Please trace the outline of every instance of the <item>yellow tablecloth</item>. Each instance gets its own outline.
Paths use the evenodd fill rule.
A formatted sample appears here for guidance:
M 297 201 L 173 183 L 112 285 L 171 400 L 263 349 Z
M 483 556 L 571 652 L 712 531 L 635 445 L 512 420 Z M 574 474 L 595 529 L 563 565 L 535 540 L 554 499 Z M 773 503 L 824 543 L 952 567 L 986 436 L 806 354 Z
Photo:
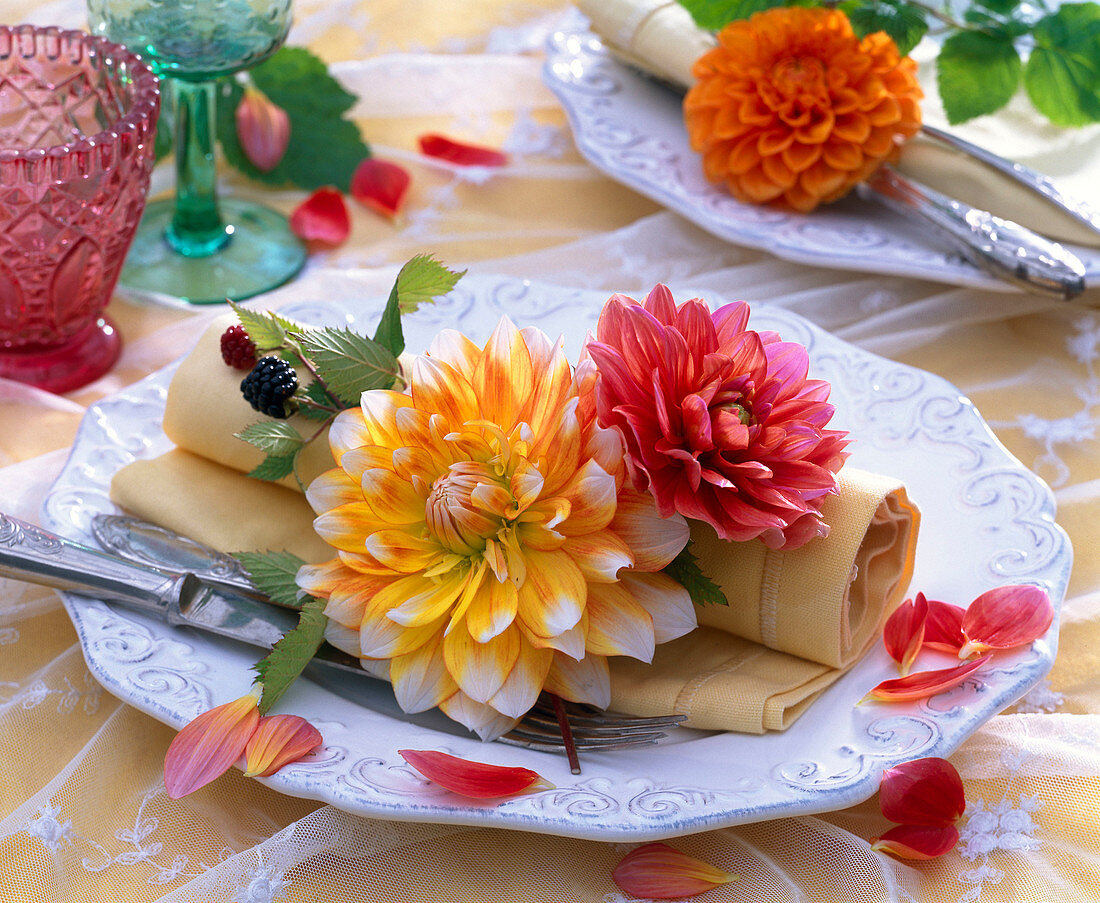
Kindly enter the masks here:
M 1019 706 L 989 722 L 952 757 L 964 780 L 968 804 L 959 847 L 938 861 L 910 868 L 871 853 L 866 840 L 887 828 L 874 799 L 851 810 L 692 835 L 674 845 L 742 875 L 741 881 L 706 894 L 707 900 L 966 901 L 1076 901 L 1097 898 L 1100 881 L 1100 557 L 1095 552 L 1100 474 L 1100 313 L 1088 306 L 898 278 L 810 268 L 724 244 L 593 171 L 574 150 L 562 112 L 540 81 L 541 45 L 568 7 L 557 0 L 298 0 L 291 42 L 311 46 L 362 99 L 355 112 L 376 152 L 408 165 L 415 182 L 406 211 L 395 225 L 355 207 L 353 239 L 342 249 L 313 259 L 300 280 L 272 297 L 322 297 L 330 290 L 386 291 L 400 262 L 426 249 L 452 265 L 597 289 L 644 293 L 656 280 L 759 303 L 774 299 L 862 347 L 940 374 L 972 398 L 1009 449 L 1051 485 L 1077 553 L 1053 672 Z M 88 675 L 74 631 L 55 593 L 0 580 L 0 901 L 385 901 L 440 900 L 620 901 L 609 872 L 628 847 L 509 832 L 371 821 L 274 792 L 234 771 L 192 797 L 170 802 L 159 782 L 170 729 L 112 698 Z M 145 306 L 118 297 L 109 310 L 125 337 L 124 357 L 107 377 L 63 399 L 0 381 L 0 510 L 34 520 L 89 404 L 172 361 L 217 311 Z M 430 129 L 511 150 L 514 163 L 490 182 L 478 185 L 415 154 L 415 136 Z M 0 20 L 82 25 L 85 11 L 77 0 L 0 0 Z M 1060 146 L 1078 162 L 1099 159 L 1100 133 L 1094 128 L 1068 137 L 1048 129 L 1034 146 L 1012 144 L 1022 153 Z M 266 201 L 287 210 L 302 197 L 294 191 L 264 191 Z M 1100 163 L 1077 167 L 1077 185 L 1100 185 Z M 226 173 L 226 188 L 254 194 L 260 190 Z M 971 133 L 994 142 L 997 126 L 978 122 Z

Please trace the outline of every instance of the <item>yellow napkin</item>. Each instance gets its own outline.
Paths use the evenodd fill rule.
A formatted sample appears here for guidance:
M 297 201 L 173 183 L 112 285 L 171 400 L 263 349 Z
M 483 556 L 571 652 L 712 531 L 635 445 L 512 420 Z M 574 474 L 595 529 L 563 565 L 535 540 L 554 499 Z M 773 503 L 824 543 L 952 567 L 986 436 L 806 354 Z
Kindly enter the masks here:
M 905 175 L 951 197 L 1027 227 L 1056 240 L 1100 248 L 1100 234 L 991 167 L 966 154 L 923 136 L 918 136 L 906 143 L 895 167 Z M 684 91 L 694 84 L 692 65 L 698 57 L 715 45 L 714 35 L 696 26 L 688 10 L 675 0 L 578 0 L 577 5 L 589 19 L 593 30 L 612 53 L 630 65 Z
M 692 531 L 702 568 L 724 588 L 731 605 L 698 609 L 701 628 L 680 640 L 660 645 L 653 666 L 627 659 L 612 659 L 612 707 L 639 714 L 687 713 L 690 726 L 757 733 L 785 728 L 873 642 L 885 617 L 901 600 L 911 576 L 919 516 L 898 480 L 844 467 L 837 495 L 826 500 L 823 510 L 832 532 L 797 551 L 769 551 L 761 542 L 731 543 L 718 539 L 707 525 L 697 524 Z M 214 321 L 172 378 L 164 424 L 177 448 L 157 458 L 133 463 L 116 474 L 111 487 L 113 501 L 132 513 L 225 551 L 287 549 L 312 562 L 332 558 L 332 551 L 312 531 L 312 512 L 294 482 L 282 487 L 242 476 L 259 462 L 259 454 L 232 433 L 259 419 L 239 394 L 240 373 L 221 363 L 218 339 L 230 319 Z M 319 472 L 332 464 L 323 440 L 311 454 L 310 469 Z

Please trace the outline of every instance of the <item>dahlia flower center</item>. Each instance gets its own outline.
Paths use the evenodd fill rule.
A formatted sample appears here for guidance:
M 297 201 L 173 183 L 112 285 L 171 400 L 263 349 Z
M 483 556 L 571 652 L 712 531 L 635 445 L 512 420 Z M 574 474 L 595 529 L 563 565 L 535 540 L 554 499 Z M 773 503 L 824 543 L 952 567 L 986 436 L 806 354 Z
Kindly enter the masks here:
M 731 414 L 737 418 L 742 425 L 750 425 L 753 421 L 753 417 L 751 412 L 744 404 L 734 401 L 729 401 L 718 405 L 711 409 L 720 412 Z
M 458 554 L 469 555 L 484 550 L 488 539 L 495 536 L 504 525 L 505 511 L 514 501 L 508 488 L 503 484 L 496 468 L 489 464 L 470 461 L 453 464 L 448 471 L 434 482 L 426 502 L 425 517 L 430 533 L 445 547 Z
M 821 60 L 815 57 L 790 56 L 782 58 L 773 66 L 771 74 L 773 84 L 786 98 L 794 98 L 806 95 L 826 95 L 826 74 L 825 67 Z

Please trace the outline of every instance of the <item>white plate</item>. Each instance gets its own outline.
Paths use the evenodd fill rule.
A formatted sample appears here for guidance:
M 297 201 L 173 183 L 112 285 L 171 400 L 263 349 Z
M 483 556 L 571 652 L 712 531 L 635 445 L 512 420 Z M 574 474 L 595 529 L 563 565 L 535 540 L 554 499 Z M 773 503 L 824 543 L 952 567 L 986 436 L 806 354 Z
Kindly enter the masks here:
M 437 713 L 409 718 L 398 711 L 388 685 L 367 679 L 340 689 L 301 679 L 279 709 L 308 714 L 326 737 L 320 753 L 265 780 L 283 793 L 318 799 L 359 815 L 418 821 L 486 825 L 613 841 L 653 839 L 798 813 L 828 811 L 857 803 L 875 792 L 882 769 L 913 757 L 949 754 L 988 718 L 1023 695 L 1044 675 L 1053 661 L 1058 625 L 1031 648 L 1002 658 L 964 686 L 921 704 L 853 706 L 868 690 L 897 671 L 879 648 L 823 695 L 786 733 L 758 736 L 680 730 L 656 748 L 584 755 L 582 776 L 570 775 L 564 756 L 480 742 Z M 758 307 L 750 320 L 756 329 L 771 329 L 810 348 L 813 375 L 832 381 L 837 426 L 853 431 L 853 465 L 903 477 L 924 515 L 913 588 L 964 605 L 989 586 L 1018 582 L 1039 583 L 1060 605 L 1068 579 L 1072 551 L 1055 522 L 1050 491 L 999 444 L 970 403 L 938 377 L 879 358 L 847 345 L 783 309 Z M 70 596 L 65 600 L 92 671 L 111 693 L 176 727 L 210 706 L 244 693 L 256 652 L 236 644 L 174 628 L 102 602 Z M 159 426 L 171 367 L 91 407 L 81 426 L 70 458 L 44 503 L 45 524 L 61 534 L 90 543 L 91 515 L 116 510 L 108 498 L 109 480 L 122 465 L 170 448 Z M 582 336 L 593 326 L 606 295 L 498 278 L 467 276 L 451 295 L 405 319 L 409 348 L 421 350 L 441 327 L 452 326 L 483 342 L 502 313 L 555 335 L 567 328 L 567 349 L 574 361 Z M 465 801 L 420 779 L 397 754 L 399 748 L 440 749 L 472 759 L 533 767 L 558 789 L 490 804 Z M 370 331 L 384 299 L 298 304 L 281 312 L 310 324 L 341 322 Z
M 544 79 L 567 113 L 578 149 L 589 162 L 613 178 L 731 243 L 768 251 L 784 259 L 825 267 L 910 276 L 954 284 L 1008 291 L 1010 286 L 979 269 L 935 239 L 930 227 L 853 196 L 820 208 L 808 215 L 740 203 L 725 191 L 705 180 L 699 155 L 691 149 L 682 117 L 681 95 L 615 60 L 595 36 L 580 29 L 557 31 L 548 42 Z M 1090 285 L 1100 278 L 1100 250 L 1074 247 L 1073 252 L 1083 261 Z

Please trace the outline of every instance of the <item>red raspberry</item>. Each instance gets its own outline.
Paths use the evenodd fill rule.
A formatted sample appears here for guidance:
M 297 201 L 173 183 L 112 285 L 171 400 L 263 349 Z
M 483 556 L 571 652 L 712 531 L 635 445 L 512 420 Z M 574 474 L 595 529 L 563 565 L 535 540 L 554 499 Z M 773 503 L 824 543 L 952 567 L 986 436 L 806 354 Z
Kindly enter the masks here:
M 222 335 L 220 339 L 221 354 L 224 362 L 229 366 L 241 370 L 250 371 L 255 365 L 257 360 L 256 355 L 256 347 L 245 330 L 241 325 L 231 325 Z

